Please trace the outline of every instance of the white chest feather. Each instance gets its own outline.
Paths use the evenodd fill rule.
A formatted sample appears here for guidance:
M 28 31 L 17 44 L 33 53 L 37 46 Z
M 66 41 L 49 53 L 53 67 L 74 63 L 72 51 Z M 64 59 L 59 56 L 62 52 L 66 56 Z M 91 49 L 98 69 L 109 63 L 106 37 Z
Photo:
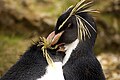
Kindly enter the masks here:
M 54 62 L 54 67 L 50 66 L 47 66 L 45 75 L 38 79 L 36 80 L 64 80 L 63 72 L 62 67 L 62 62 Z
M 36 79 L 39 80 L 65 80 L 63 75 L 63 71 L 62 66 L 65 65 L 65 64 L 68 60 L 69 59 L 72 52 L 76 47 L 78 45 L 79 41 L 79 39 L 76 39 L 73 43 L 66 45 L 65 44 L 65 48 L 66 52 L 65 53 L 66 55 L 63 60 L 63 64 L 62 62 L 54 62 L 54 67 L 48 65 L 46 69 L 46 71 L 45 75 L 44 75 L 40 78 Z
M 70 44 L 66 45 L 65 44 L 65 48 L 66 52 L 65 53 L 66 55 L 63 60 L 63 65 L 65 65 L 65 64 L 68 60 L 73 50 L 75 49 L 79 42 L 79 39 L 76 39 L 75 41 Z

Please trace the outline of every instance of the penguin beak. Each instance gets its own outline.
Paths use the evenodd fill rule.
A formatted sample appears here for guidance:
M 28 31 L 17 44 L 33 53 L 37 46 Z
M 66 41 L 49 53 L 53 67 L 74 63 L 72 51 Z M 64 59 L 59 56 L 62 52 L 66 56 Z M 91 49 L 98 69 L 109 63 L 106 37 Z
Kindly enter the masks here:
M 64 31 L 61 32 L 57 34 L 56 35 L 54 30 L 53 32 L 50 33 L 47 38 L 47 42 L 48 40 L 51 45 L 55 45 L 57 43 Z

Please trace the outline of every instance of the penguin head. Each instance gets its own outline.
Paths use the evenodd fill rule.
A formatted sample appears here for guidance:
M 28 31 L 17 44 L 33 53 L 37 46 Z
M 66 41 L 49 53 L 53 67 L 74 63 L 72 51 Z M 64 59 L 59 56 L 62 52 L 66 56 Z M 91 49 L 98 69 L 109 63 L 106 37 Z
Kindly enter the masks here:
M 55 29 L 55 34 L 57 34 L 63 31 L 63 33 L 60 38 L 58 42 L 58 43 L 62 43 L 69 44 L 76 40 L 78 35 L 78 30 L 77 32 L 78 29 L 77 28 L 76 17 L 75 19 L 74 15 L 69 18 L 64 24 L 64 22 L 68 17 L 70 14 L 73 8 L 71 8 L 69 9 L 60 16 L 57 21 Z
M 69 7 L 58 19 L 54 30 L 55 34 L 54 32 L 55 35 L 62 34 L 59 37 L 59 38 L 56 43 L 57 44 L 63 43 L 68 44 L 72 43 L 73 42 L 77 39 L 79 39 L 79 42 L 82 43 L 87 43 L 92 45 L 93 47 L 96 39 L 97 33 L 97 29 L 94 21 L 91 15 L 87 13 L 89 12 L 93 12 L 95 11 L 90 9 L 90 10 L 87 8 L 91 7 L 92 2 L 85 3 L 84 0 L 83 1 L 83 2 L 81 1 L 77 4 L 74 6 Z
M 62 43 L 69 44 L 73 42 L 77 39 L 79 39 L 79 40 L 82 44 L 84 41 L 84 43 L 88 42 L 92 44 L 90 45 L 94 45 L 97 34 L 97 31 L 95 23 L 91 15 L 89 14 L 88 13 L 86 9 L 82 8 L 79 9 L 74 12 L 73 12 L 76 6 L 72 7 L 71 7 L 60 16 L 57 21 L 55 29 L 55 34 L 57 34 L 63 31 L 65 32 L 61 35 L 61 36 L 58 42 L 58 43 Z

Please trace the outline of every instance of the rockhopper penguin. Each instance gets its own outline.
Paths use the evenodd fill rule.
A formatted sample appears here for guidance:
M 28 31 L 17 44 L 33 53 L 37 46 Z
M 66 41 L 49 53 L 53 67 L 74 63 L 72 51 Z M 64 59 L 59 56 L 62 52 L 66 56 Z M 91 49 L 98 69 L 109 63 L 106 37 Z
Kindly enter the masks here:
M 72 6 L 59 17 L 55 28 L 55 33 L 56 35 L 61 32 L 64 31 L 60 38 L 57 44 L 62 43 L 66 44 L 64 45 L 66 52 L 65 51 L 65 56 L 63 60 L 63 72 L 65 80 L 105 80 L 105 77 L 102 70 L 101 66 L 99 62 L 95 56 L 93 52 L 93 50 L 95 42 L 97 35 L 97 30 L 96 25 L 92 17 L 88 12 L 95 12 L 94 10 L 88 9 L 91 6 L 92 2 L 85 3 L 85 0 L 81 0 L 79 3 L 74 6 Z

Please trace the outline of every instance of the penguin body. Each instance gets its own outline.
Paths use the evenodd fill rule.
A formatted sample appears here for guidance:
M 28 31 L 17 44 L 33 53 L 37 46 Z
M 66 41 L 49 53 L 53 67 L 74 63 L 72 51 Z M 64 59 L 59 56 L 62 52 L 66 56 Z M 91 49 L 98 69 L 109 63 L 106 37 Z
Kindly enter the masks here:
M 72 51 L 67 62 L 64 64 L 63 68 L 63 72 L 65 80 L 105 80 L 104 74 L 103 74 L 101 66 L 99 62 L 96 58 L 92 51 L 91 50 L 86 47 L 88 46 L 81 45 L 79 42 L 76 47 L 77 48 L 72 49 Z M 83 47 L 80 47 L 81 46 Z M 64 60 L 63 61 L 64 63 Z
M 38 45 L 32 45 L 34 46 L 30 47 L 31 48 L 27 51 L 25 53 L 20 59 L 17 63 L 10 68 L 6 74 L 5 72 L 5 74 L 0 80 L 35 80 L 45 74 L 45 70 L 46 72 L 45 68 L 47 65 L 47 63 L 45 59 L 42 55 L 42 52 L 39 47 L 36 46 Z
M 37 46 L 37 44 L 33 45 L 29 48 L 30 49 L 26 51 L 17 63 L 12 66 L 0 79 L 1 80 L 49 80 L 47 79 L 52 80 L 56 80 L 56 78 L 55 76 L 58 76 L 57 78 L 62 79 L 60 80 L 64 80 L 62 68 L 62 64 L 61 60 L 62 56 L 60 54 L 58 57 L 58 55 L 51 58 L 55 61 L 54 62 L 55 67 L 53 68 L 49 65 L 48 64 L 45 58 L 44 56 L 43 58 L 43 54 L 40 46 Z M 54 51 L 49 51 L 48 49 L 48 52 L 52 57 L 54 53 Z M 56 71 L 57 69 L 57 73 Z M 57 75 L 61 75 L 59 76 Z

